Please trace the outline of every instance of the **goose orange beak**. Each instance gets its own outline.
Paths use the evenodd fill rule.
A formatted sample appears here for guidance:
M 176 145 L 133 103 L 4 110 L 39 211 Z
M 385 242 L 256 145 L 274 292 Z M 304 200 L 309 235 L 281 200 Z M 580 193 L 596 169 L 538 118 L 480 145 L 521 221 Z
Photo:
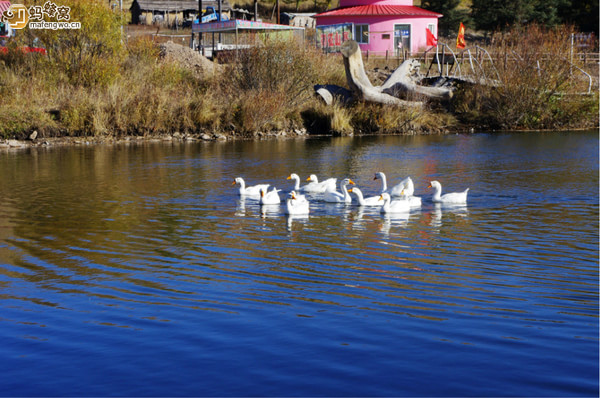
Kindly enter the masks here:
M 291 176 L 289 176 L 288 175 L 287 180 L 290 180 L 291 178 Z
M 356 184 L 350 179 L 349 180 L 349 184 L 354 185 Z

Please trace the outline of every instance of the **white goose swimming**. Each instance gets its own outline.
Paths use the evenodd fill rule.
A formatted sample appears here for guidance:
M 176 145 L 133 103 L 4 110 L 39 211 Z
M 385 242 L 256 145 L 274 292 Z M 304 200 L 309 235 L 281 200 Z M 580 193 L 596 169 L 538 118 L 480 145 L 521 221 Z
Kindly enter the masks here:
M 407 200 L 412 208 L 416 208 L 421 207 L 422 201 L 420 197 L 413 196 L 414 192 L 414 184 L 411 178 L 408 177 L 400 183 L 405 185 L 405 188 L 401 192 L 400 199 Z
M 359 206 L 381 206 L 382 204 L 380 200 L 379 201 L 380 196 L 376 196 L 364 198 L 361 190 L 357 187 L 352 187 L 352 188 L 348 190 L 348 192 L 353 193 L 357 196 L 357 201 Z
M 259 204 L 264 205 L 280 204 L 281 200 L 278 193 L 281 190 L 278 190 L 274 187 L 272 190 L 267 192 L 267 188 L 261 188 L 260 191 L 260 195 Z
M 466 204 L 467 200 L 467 196 L 469 188 L 462 192 L 446 193 L 448 194 L 441 195 L 442 190 L 442 186 L 439 182 L 434 180 L 430 182 L 429 188 L 434 188 L 434 193 L 432 198 L 432 202 L 436 203 L 449 204 Z
M 351 179 L 347 178 L 340 182 L 341 193 L 334 190 L 329 190 L 325 191 L 324 196 L 324 201 L 331 203 L 351 203 L 352 201 L 351 197 L 348 192 L 346 188 L 347 184 L 356 185 Z
M 317 193 L 323 193 L 327 191 L 327 190 L 331 190 L 335 191 L 335 185 L 338 179 L 334 178 L 325 179 L 325 181 L 319 182 L 317 176 L 312 173 L 306 180 L 310 182 L 303 187 L 304 192 Z
M 268 189 L 269 184 L 260 184 L 252 186 L 246 187 L 244 179 L 238 176 L 231 185 L 240 184 L 239 193 L 240 196 L 251 196 L 256 198 L 260 197 L 260 188 Z
M 300 177 L 296 174 L 295 173 L 291 173 L 287 178 L 287 180 L 293 180 L 294 182 L 294 186 L 293 190 L 297 193 L 299 192 L 303 192 L 306 186 L 302 187 L 300 187 Z
M 302 200 L 298 199 L 295 191 L 292 191 L 289 197 L 286 202 L 286 214 L 291 215 L 303 215 L 309 213 L 309 203 L 306 199 Z
M 381 213 L 404 213 L 410 211 L 410 205 L 407 200 L 396 200 L 392 201 L 390 196 L 390 194 L 383 192 L 378 200 L 383 201 L 383 205 L 381 209 Z
M 407 179 L 402 181 L 388 190 L 387 185 L 386 175 L 382 172 L 376 172 L 373 180 L 380 179 L 382 180 L 382 185 L 381 194 L 386 192 L 392 197 L 402 196 L 402 190 L 406 188 Z M 414 186 L 413 189 L 414 192 Z

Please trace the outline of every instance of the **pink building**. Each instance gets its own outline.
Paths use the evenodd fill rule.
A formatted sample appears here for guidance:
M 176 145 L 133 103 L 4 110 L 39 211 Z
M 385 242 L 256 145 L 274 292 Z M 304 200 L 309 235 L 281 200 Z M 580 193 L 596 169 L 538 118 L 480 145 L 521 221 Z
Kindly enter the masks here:
M 322 47 L 333 47 L 338 45 L 352 33 L 352 38 L 358 42 L 362 51 L 367 51 L 381 55 L 394 55 L 406 50 L 409 54 L 418 52 L 430 47 L 427 43 L 427 28 L 437 37 L 438 18 L 443 17 L 441 14 L 413 6 L 413 0 L 340 0 L 340 7 L 315 15 L 317 32 L 321 34 Z

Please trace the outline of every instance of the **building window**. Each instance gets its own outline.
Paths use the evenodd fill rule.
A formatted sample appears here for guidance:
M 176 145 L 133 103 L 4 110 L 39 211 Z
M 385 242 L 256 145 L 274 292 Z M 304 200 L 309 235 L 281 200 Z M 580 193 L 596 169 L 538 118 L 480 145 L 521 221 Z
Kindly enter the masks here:
M 382 34 L 382 39 L 386 40 L 385 39 L 389 40 L 390 38 L 390 34 Z
M 427 27 L 432 34 L 437 37 L 437 35 L 435 29 L 435 24 L 428 24 Z
M 356 42 L 364 44 L 368 44 L 369 42 L 369 25 L 367 24 L 364 24 L 360 25 L 355 25 L 354 30 L 354 35 Z

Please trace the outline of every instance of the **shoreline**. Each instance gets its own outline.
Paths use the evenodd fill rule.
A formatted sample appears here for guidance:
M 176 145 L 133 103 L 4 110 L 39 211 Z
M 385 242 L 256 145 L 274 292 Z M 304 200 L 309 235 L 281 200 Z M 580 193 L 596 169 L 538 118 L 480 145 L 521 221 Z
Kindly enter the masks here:
M 80 137 L 72 136 L 46 137 L 37 137 L 23 140 L 15 139 L 0 139 L 0 151 L 22 150 L 26 149 L 109 145 L 138 144 L 162 142 L 175 142 L 180 143 L 203 142 L 256 141 L 287 139 L 334 137 L 356 137 L 434 135 L 472 134 L 489 133 L 514 133 L 583 132 L 595 130 L 599 131 L 600 127 L 592 128 L 544 129 L 495 130 L 475 129 L 476 128 L 449 130 L 442 132 L 398 134 L 375 134 L 371 133 L 339 135 L 327 134 L 310 134 L 305 129 L 290 131 L 282 131 L 266 133 L 258 132 L 251 136 L 245 136 L 217 133 L 207 134 L 209 133 L 183 134 L 177 132 L 172 134 L 159 134 L 135 136 L 124 136 L 120 137 L 112 136 L 99 137 L 95 136 Z

